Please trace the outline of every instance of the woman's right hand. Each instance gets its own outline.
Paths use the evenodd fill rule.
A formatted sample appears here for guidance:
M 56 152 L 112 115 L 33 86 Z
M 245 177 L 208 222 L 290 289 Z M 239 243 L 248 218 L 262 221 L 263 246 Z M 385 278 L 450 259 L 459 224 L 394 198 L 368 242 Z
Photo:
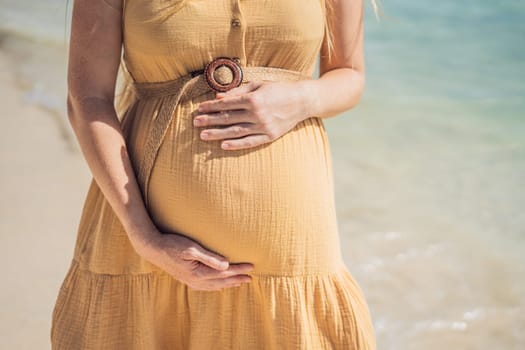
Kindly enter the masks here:
M 247 263 L 229 264 L 227 259 L 206 249 L 201 245 L 189 238 L 180 234 L 172 233 L 159 233 L 154 235 L 147 246 L 142 246 L 138 250 L 136 247 L 137 252 L 149 261 L 167 272 L 176 279 L 196 290 L 211 291 L 240 286 L 241 284 L 250 282 L 251 278 L 247 273 L 253 269 L 253 264 Z
M 241 283 L 251 281 L 247 273 L 254 267 L 250 264 L 228 264 L 226 259 L 205 249 L 193 240 L 178 234 L 162 234 L 155 227 L 144 204 L 141 191 L 136 179 L 133 165 L 130 160 L 124 135 L 122 131 L 122 123 L 116 112 L 114 104 L 114 96 L 123 46 L 122 17 L 123 4 L 122 0 L 100 1 L 78 0 L 73 4 L 68 75 L 67 114 L 84 156 L 97 184 L 127 233 L 136 252 L 174 277 L 192 288 L 200 290 L 218 290 L 224 288 L 237 286 Z

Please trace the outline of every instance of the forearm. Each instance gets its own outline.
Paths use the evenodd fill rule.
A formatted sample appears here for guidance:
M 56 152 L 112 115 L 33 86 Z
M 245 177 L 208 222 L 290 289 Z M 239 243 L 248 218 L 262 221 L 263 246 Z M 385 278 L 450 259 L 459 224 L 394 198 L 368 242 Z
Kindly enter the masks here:
M 94 178 L 102 192 L 122 224 L 133 244 L 138 243 L 142 246 L 148 246 L 156 230 L 145 207 L 128 154 L 121 128 L 112 102 L 99 98 L 90 98 L 80 99 L 68 98 L 68 117 L 76 135 L 81 149 Z
M 319 79 L 311 80 L 302 80 L 298 82 L 303 92 L 304 100 L 304 105 L 307 111 L 305 117 L 315 116 L 322 118 L 329 118 L 337 115 L 352 108 L 357 105 L 364 91 L 365 81 L 364 73 L 358 71 L 350 68 L 338 68 L 324 73 Z

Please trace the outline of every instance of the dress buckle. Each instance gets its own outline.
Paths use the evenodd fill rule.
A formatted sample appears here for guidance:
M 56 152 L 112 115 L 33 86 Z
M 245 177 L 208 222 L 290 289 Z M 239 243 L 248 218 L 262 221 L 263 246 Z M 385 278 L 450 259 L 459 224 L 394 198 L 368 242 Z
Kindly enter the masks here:
M 214 90 L 220 92 L 224 92 L 229 90 L 238 86 L 242 83 L 243 79 L 243 72 L 241 67 L 237 59 L 228 57 L 217 57 L 208 63 L 204 69 L 204 76 L 209 86 Z M 231 71 L 232 77 L 231 82 L 225 83 L 221 81 L 217 81 L 215 74 L 217 70 L 223 66 L 227 67 Z

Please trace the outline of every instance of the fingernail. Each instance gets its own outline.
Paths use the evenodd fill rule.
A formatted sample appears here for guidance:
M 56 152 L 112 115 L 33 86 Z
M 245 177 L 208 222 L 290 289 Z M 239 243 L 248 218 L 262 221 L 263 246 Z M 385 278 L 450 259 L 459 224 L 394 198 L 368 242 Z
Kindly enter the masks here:
M 201 133 L 201 138 L 205 140 L 208 139 L 209 136 L 208 133 L 204 132 Z
M 230 144 L 226 143 L 223 143 L 222 146 L 223 149 L 229 149 L 230 148 Z
M 198 119 L 194 119 L 193 123 L 195 127 L 196 126 L 201 126 L 202 124 L 202 120 Z
M 199 112 L 203 112 L 204 110 L 204 108 L 203 107 L 199 105 L 198 110 Z

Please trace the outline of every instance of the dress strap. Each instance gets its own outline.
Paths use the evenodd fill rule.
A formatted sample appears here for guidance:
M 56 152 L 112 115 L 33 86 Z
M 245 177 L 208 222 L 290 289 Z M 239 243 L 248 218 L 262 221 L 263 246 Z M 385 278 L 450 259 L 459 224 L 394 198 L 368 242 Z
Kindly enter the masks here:
M 134 91 L 138 100 L 142 100 L 156 98 L 171 97 L 163 102 L 147 137 L 142 160 L 138 167 L 137 179 L 143 192 L 143 196 L 146 206 L 148 206 L 148 188 L 150 175 L 161 144 L 170 125 L 176 106 L 182 101 L 193 98 L 214 90 L 208 84 L 203 74 L 203 70 L 197 70 L 189 73 L 173 80 L 158 82 L 133 82 Z M 254 80 L 280 81 L 284 80 L 293 81 L 312 79 L 312 77 L 301 72 L 277 67 L 257 66 L 243 67 L 243 80 L 241 84 L 245 84 Z

